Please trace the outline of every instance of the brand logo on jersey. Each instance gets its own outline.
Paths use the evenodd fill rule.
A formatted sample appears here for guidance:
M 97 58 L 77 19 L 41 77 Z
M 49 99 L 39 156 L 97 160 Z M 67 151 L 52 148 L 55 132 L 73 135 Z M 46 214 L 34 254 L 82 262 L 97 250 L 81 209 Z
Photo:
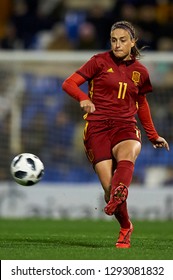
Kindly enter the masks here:
M 110 68 L 106 71 L 112 73 L 114 72 L 112 68 Z
M 136 86 L 137 86 L 140 80 L 140 73 L 137 71 L 133 71 L 132 74 L 132 80 Z

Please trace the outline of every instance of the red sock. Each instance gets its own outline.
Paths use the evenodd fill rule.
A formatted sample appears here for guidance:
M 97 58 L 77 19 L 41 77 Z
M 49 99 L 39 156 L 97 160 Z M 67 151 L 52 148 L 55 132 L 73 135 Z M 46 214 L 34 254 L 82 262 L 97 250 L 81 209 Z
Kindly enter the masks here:
M 118 162 L 117 165 L 116 171 L 114 173 L 112 180 L 112 187 L 117 186 L 121 183 L 127 187 L 129 187 L 130 183 L 131 183 L 134 170 L 134 166 L 133 162 L 126 160 L 122 160 Z
M 130 227 L 130 223 L 129 218 L 127 207 L 127 202 L 125 201 L 120 205 L 119 206 L 114 215 L 115 217 L 118 221 L 121 227 L 121 228 L 125 228 L 125 229 Z
M 130 183 L 131 183 L 134 169 L 134 166 L 133 162 L 127 160 L 123 160 L 118 162 L 116 171 L 115 172 L 112 179 L 112 186 L 117 186 L 121 183 L 125 185 L 127 187 L 129 187 Z M 128 228 L 130 227 L 130 223 L 129 218 L 127 207 L 127 202 L 125 201 L 120 205 L 114 215 L 115 215 L 115 217 L 118 221 L 119 222 L 121 227 L 124 228 Z

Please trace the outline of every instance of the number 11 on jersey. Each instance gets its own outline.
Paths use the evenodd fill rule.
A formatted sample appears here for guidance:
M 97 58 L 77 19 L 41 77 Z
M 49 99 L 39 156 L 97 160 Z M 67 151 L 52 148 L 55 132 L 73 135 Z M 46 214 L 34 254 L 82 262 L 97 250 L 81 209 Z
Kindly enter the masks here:
M 127 83 L 121 82 L 119 82 L 119 86 L 118 99 L 124 99 L 125 97 L 126 92 L 127 88 Z

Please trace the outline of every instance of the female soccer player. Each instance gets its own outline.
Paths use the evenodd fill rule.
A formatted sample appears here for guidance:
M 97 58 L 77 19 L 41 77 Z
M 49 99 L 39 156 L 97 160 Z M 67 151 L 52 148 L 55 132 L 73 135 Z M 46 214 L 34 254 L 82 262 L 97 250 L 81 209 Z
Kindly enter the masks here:
M 95 55 L 64 81 L 62 86 L 64 91 L 77 100 L 85 113 L 86 125 L 84 131 L 84 142 L 86 153 L 96 172 L 103 188 L 106 204 L 104 210 L 107 215 L 114 215 L 120 225 L 120 231 L 118 239 L 115 245 L 118 248 L 130 248 L 130 237 L 133 230 L 133 226 L 129 218 L 126 201 L 128 194 L 128 189 L 131 182 L 134 170 L 134 165 L 141 149 L 141 138 L 140 131 L 137 126 L 135 116 L 137 114 L 146 133 L 154 148 L 160 148 L 164 147 L 169 151 L 169 146 L 166 140 L 157 133 L 152 120 L 149 106 L 146 98 L 146 94 L 152 91 L 152 87 L 147 69 L 137 59 L 140 55 L 136 42 L 135 30 L 131 23 L 124 21 L 113 23 L 110 34 L 111 50 L 101 53 Z M 80 85 L 88 80 L 89 89 L 87 94 L 80 89 Z

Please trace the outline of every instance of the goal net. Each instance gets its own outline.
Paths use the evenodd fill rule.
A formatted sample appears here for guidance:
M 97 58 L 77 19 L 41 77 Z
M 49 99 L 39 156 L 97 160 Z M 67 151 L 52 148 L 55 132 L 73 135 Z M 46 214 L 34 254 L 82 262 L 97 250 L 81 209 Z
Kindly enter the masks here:
M 11 180 L 9 168 L 12 158 L 16 155 L 23 152 L 28 152 L 33 153 L 40 157 L 45 166 L 45 174 L 43 180 L 51 182 L 94 182 L 98 181 L 96 175 L 87 160 L 84 152 L 82 139 L 83 135 L 84 122 L 78 103 L 66 94 L 63 91 L 61 86 L 64 79 L 71 74 L 95 53 L 89 52 L 6 52 L 0 52 L 0 125 L 1 129 L 0 146 L 0 181 Z M 153 118 L 156 127 L 160 135 L 166 138 L 171 146 L 173 141 L 173 131 L 172 127 L 173 111 L 173 59 L 172 54 L 162 53 L 148 53 L 142 57 L 142 61 L 147 67 L 150 73 L 151 79 L 154 89 L 154 93 L 148 95 L 148 100 L 150 104 Z M 158 150 L 153 149 L 151 144 L 147 139 L 145 133 L 139 123 L 142 133 L 142 150 L 136 163 L 133 184 L 138 183 L 147 184 L 153 179 L 162 185 L 170 184 L 173 179 L 173 157 L 172 153 L 162 149 Z M 87 84 L 83 84 L 82 88 L 87 92 Z

